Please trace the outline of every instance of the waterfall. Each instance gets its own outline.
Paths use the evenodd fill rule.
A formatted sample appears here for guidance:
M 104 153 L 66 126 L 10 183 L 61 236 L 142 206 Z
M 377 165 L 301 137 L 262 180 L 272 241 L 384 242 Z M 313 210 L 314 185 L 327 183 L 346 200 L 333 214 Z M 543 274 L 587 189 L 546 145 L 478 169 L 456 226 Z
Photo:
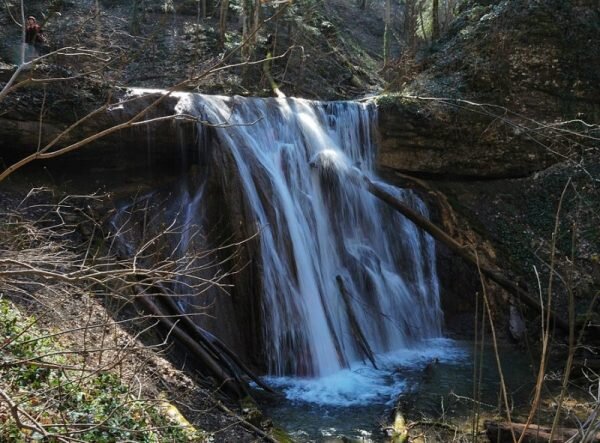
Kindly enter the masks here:
M 180 94 L 177 112 L 198 116 L 200 163 L 225 155 L 232 160 L 242 189 L 245 223 L 256 226 L 259 231 L 259 259 L 263 340 L 269 373 L 276 375 L 290 374 L 325 377 L 358 360 L 367 360 L 370 356 L 403 348 L 441 334 L 441 317 L 433 240 L 408 221 L 382 204 L 352 179 L 359 172 L 377 182 L 374 170 L 376 147 L 373 131 L 377 108 L 369 104 L 346 102 L 316 102 L 298 99 L 266 99 Z M 385 185 L 389 191 L 426 216 L 427 208 L 413 192 Z M 189 194 L 189 205 L 199 206 L 199 198 Z M 214 167 L 210 173 L 232 173 L 228 170 L 217 171 Z

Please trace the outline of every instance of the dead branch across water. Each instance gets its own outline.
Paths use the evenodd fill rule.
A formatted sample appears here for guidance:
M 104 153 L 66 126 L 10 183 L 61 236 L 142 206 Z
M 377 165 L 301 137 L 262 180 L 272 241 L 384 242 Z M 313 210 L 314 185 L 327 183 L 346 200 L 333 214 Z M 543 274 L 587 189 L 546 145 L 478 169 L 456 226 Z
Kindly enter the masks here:
M 542 310 L 539 301 L 507 278 L 500 272 L 496 271 L 484 266 L 479 263 L 475 254 L 475 247 L 460 244 L 437 226 L 419 214 L 400 200 L 387 191 L 381 186 L 373 182 L 365 176 L 361 176 L 361 180 L 365 187 L 370 193 L 384 202 L 413 222 L 417 226 L 425 231 L 438 241 L 442 243 L 461 258 L 474 266 L 479 266 L 484 276 L 490 279 L 512 294 L 527 306 L 539 312 Z M 550 316 L 555 325 L 566 332 L 570 331 L 568 322 L 557 316 L 555 312 L 551 312 Z

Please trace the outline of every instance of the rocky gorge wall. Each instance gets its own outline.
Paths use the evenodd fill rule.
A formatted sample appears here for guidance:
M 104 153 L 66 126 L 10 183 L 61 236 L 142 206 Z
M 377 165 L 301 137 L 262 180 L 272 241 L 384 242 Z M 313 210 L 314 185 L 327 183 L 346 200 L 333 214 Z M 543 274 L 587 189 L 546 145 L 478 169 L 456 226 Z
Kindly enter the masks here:
M 381 168 L 418 175 L 432 180 L 451 200 L 453 208 L 475 228 L 480 238 L 491 239 L 510 269 L 518 274 L 536 262 L 517 243 L 538 237 L 541 245 L 550 235 L 552 212 L 561 190 L 546 196 L 534 177 L 560 167 L 563 163 L 586 165 L 593 160 L 594 128 L 580 124 L 598 114 L 597 90 L 592 84 L 594 71 L 587 68 L 576 75 L 585 80 L 588 94 L 571 94 L 562 83 L 541 92 L 529 83 L 537 68 L 533 64 L 511 65 L 524 81 L 515 83 L 507 97 L 514 102 L 509 106 L 525 106 L 526 115 L 496 104 L 482 105 L 478 101 L 497 100 L 501 91 L 495 87 L 481 88 L 479 97 L 467 98 L 455 97 L 433 100 L 424 97 L 440 91 L 435 89 L 447 68 L 444 63 L 461 55 L 456 40 L 446 39 L 447 55 L 435 51 L 429 65 L 404 92 L 378 97 L 380 150 L 378 161 Z M 94 141 L 77 151 L 45 163 L 57 182 L 78 180 L 95 189 L 110 178 L 113 186 L 120 176 L 127 185 L 121 185 L 123 195 L 168 184 L 195 162 L 195 145 L 178 146 L 178 133 L 187 133 L 186 138 L 194 139 L 193 123 L 169 120 L 124 130 Z M 103 105 L 109 94 L 103 85 L 76 80 L 66 86 L 54 83 L 28 88 L 3 100 L 0 118 L 0 156 L 6 166 L 36 150 L 40 139 L 43 146 L 87 113 Z M 65 136 L 57 146 L 65 146 L 128 120 L 159 96 L 150 95 L 122 106 L 116 103 L 129 95 L 124 88 L 111 94 L 112 106 L 84 121 Z M 483 8 L 466 23 L 472 34 L 483 38 L 489 27 L 484 12 L 494 13 L 496 5 Z M 146 116 L 151 119 L 172 114 L 176 99 L 167 97 Z M 443 280 L 454 281 L 457 273 L 468 279 L 473 270 L 460 265 L 449 264 Z M 593 256 L 588 250 L 598 240 L 590 233 L 582 256 L 590 270 L 594 267 Z M 590 196 L 589 214 L 593 213 L 597 200 L 593 198 L 594 187 L 581 183 L 580 195 Z M 460 294 L 462 287 L 448 288 L 447 301 Z M 568 125 L 553 123 L 564 112 L 564 118 L 573 118 Z M 489 79 L 501 80 L 503 71 L 491 70 Z M 457 263 L 451 254 L 444 254 L 443 263 Z M 553 174 L 552 189 L 559 186 L 559 175 Z M 481 78 L 474 74 L 462 77 L 462 82 Z M 565 52 L 564 66 L 572 61 L 572 54 Z M 561 10 L 561 20 L 566 23 L 563 16 L 571 14 L 570 10 Z M 460 92 L 472 88 L 463 85 L 452 92 Z M 43 102 L 46 107 L 41 120 L 39 109 Z M 533 50 L 528 42 L 519 51 Z M 5 79 L 11 73 L 8 67 L 1 75 Z M 466 299 L 463 312 L 470 310 L 470 303 Z M 533 205 L 526 206 L 524 191 Z M 561 69 L 564 78 L 570 75 L 568 70 Z M 546 55 L 553 53 L 546 44 Z M 511 180 L 522 178 L 518 185 Z M 544 75 L 552 75 L 554 67 Z M 587 151 L 585 163 L 580 161 Z M 427 94 L 426 86 L 434 88 Z M 536 16 L 542 12 L 533 10 Z M 58 69 L 51 66 L 42 69 Z
M 459 4 L 456 18 L 444 36 L 413 58 L 397 65 L 396 76 L 390 76 L 389 97 L 381 98 L 382 165 L 428 176 L 478 178 L 524 177 L 566 160 L 578 162 L 582 151 L 576 144 L 590 145 L 591 139 L 585 140 L 586 134 L 600 119 L 600 9 L 598 2 L 585 0 L 576 1 L 548 0 L 539 1 L 469 0 Z
M 418 98 L 395 97 L 380 98 L 379 126 L 381 138 L 379 161 L 380 165 L 408 173 L 441 178 L 478 178 L 483 179 L 521 177 L 545 168 L 558 161 L 557 155 L 550 150 L 525 128 L 509 121 L 502 121 L 494 114 L 487 115 L 476 109 L 469 109 L 467 105 L 460 109 L 456 109 L 453 102 L 422 100 Z
M 406 172 L 442 177 L 491 178 L 527 176 L 562 160 L 570 153 L 566 147 L 561 153 L 560 146 L 547 146 L 544 138 L 511 120 L 498 118 L 495 114 L 478 112 L 474 109 L 452 109 L 451 104 L 398 96 L 381 96 L 378 101 L 380 151 L 378 157 L 379 166 Z M 178 133 L 184 132 L 193 137 L 193 123 L 173 118 L 140 125 L 141 121 L 175 115 L 174 108 L 178 98 L 166 96 L 154 106 L 152 102 L 160 97 L 159 93 L 130 98 L 126 89 L 120 92 L 122 104 L 116 99 L 104 110 L 100 101 L 82 102 L 80 98 L 63 96 L 58 105 L 50 105 L 41 121 L 35 109 L 43 99 L 41 90 L 32 90 L 26 95 L 14 99 L 10 97 L 5 101 L 6 110 L 0 117 L 0 157 L 5 165 L 11 164 L 45 146 L 70 126 L 74 118 L 97 109 L 101 110 L 64 133 L 52 149 L 63 148 L 109 130 L 109 134 L 92 141 L 66 156 L 61 160 L 80 159 L 101 166 L 107 170 L 151 169 L 153 163 L 167 169 L 176 168 L 195 154 L 188 147 L 181 151 L 176 142 Z M 127 122 L 151 104 L 153 108 L 135 122 Z M 52 95 L 60 91 L 45 91 L 46 100 L 53 100 Z M 124 125 L 120 131 L 111 132 L 117 125 Z

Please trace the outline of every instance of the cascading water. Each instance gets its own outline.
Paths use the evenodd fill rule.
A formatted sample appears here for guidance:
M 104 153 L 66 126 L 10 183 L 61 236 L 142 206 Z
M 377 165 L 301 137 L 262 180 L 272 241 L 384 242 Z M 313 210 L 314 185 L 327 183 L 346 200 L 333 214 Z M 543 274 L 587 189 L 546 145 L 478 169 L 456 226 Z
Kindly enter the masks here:
M 371 360 L 375 365 L 380 354 L 405 348 L 424 339 L 441 336 L 441 320 L 433 240 L 379 202 L 353 179 L 361 172 L 374 180 L 375 137 L 372 132 L 376 115 L 375 107 L 367 104 L 344 102 L 321 103 L 295 99 L 253 99 L 181 94 L 177 112 L 199 116 L 205 123 L 198 123 L 200 133 L 211 132 L 215 145 L 200 147 L 204 155 L 218 156 L 217 147 L 233 159 L 242 188 L 247 224 L 255 224 L 259 229 L 263 335 L 269 373 L 273 375 L 328 376 L 361 361 Z M 390 191 L 424 215 L 427 211 L 425 205 L 410 191 L 388 187 Z M 190 195 L 190 202 L 197 206 L 200 200 Z
M 287 395 L 262 405 L 263 410 L 299 442 L 348 437 L 362 441 L 381 441 L 385 438 L 378 426 L 383 415 L 402 393 L 419 393 L 419 413 L 428 409 L 433 416 L 448 406 L 447 400 L 470 396 L 472 367 L 462 364 L 472 346 L 441 338 L 441 317 L 433 240 L 364 189 L 362 174 L 425 216 L 426 206 L 410 191 L 395 188 L 379 181 L 374 173 L 376 108 L 368 104 L 342 102 L 322 103 L 293 99 L 244 99 L 174 93 L 178 112 L 198 120 L 194 139 L 188 126 L 178 126 L 184 175 L 170 186 L 144 194 L 134 203 L 121 206 L 113 220 L 116 253 L 143 259 L 165 256 L 183 270 L 178 280 L 161 286 L 159 293 L 174 295 L 180 308 L 251 362 L 268 368 L 267 382 Z M 232 256 L 242 261 L 242 272 L 227 275 Z M 216 281 L 236 287 L 229 294 L 210 282 Z M 493 375 L 483 386 L 490 387 L 489 398 L 495 398 Z M 495 355 L 489 354 L 490 367 L 496 367 Z M 516 372 L 515 385 L 520 385 L 523 375 Z M 262 328 L 262 337 L 257 339 L 257 324 Z

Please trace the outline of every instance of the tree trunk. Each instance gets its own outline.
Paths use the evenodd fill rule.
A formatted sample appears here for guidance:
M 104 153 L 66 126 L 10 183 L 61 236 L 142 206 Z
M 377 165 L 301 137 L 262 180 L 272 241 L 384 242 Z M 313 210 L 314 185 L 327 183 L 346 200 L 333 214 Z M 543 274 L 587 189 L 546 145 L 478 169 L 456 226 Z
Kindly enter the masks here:
M 346 308 L 346 312 L 352 333 L 362 353 L 371 363 L 374 368 L 378 370 L 376 363 L 374 354 L 365 337 L 356 318 L 351 302 L 350 297 L 345 287 L 341 275 L 336 275 L 336 281 Z
M 141 26 L 142 15 L 141 11 L 142 7 L 142 0 L 133 0 L 132 5 L 132 17 L 130 25 L 130 31 L 132 35 L 139 35 Z
M 439 13 L 439 0 L 432 0 L 432 41 L 433 41 L 437 40 L 440 36 Z
M 228 16 L 229 0 L 221 0 L 221 3 L 219 19 L 219 44 L 222 49 L 225 44 L 225 37 L 227 29 L 227 20 Z
M 390 55 L 390 49 L 391 45 L 390 40 L 390 34 L 391 12 L 391 0 L 386 0 L 385 8 L 384 29 L 384 36 L 383 59 L 383 63 L 385 67 L 388 64 Z

